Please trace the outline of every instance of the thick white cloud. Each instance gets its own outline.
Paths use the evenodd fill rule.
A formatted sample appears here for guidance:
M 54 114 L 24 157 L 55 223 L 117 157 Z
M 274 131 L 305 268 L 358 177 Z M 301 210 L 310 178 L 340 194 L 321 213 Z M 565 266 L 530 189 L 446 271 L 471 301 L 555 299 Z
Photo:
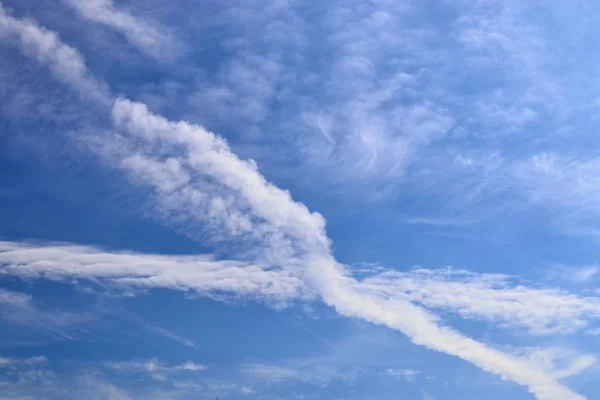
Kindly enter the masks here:
M 210 256 L 167 256 L 147 254 L 105 252 L 93 247 L 79 246 L 68 244 L 37 245 L 0 242 L 0 273 L 27 277 L 55 279 L 71 278 L 102 279 L 110 281 L 116 284 L 147 288 L 160 287 L 182 290 L 192 290 L 203 295 L 220 292 L 242 296 L 270 298 L 283 301 L 287 299 L 301 297 L 302 287 L 300 280 L 283 271 L 270 270 L 236 261 L 215 260 Z

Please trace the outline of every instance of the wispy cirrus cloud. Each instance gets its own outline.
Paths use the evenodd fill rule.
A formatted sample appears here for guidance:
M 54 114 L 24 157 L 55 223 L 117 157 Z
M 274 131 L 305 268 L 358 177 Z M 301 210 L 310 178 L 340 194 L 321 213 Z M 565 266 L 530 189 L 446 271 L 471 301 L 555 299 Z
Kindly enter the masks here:
M 596 328 L 596 329 L 589 330 L 588 333 L 591 335 L 600 337 L 600 328 Z
M 335 381 L 352 381 L 357 379 L 363 372 L 360 368 L 345 368 L 329 365 L 311 365 L 307 366 L 285 365 L 259 364 L 246 364 L 242 366 L 242 372 L 250 377 L 253 381 L 271 383 L 294 382 L 300 382 L 314 385 L 324 387 Z
M 67 399 L 98 398 L 98 397 L 115 400 L 132 400 L 127 392 L 102 377 L 90 371 L 79 371 L 75 373 L 58 373 L 49 365 L 46 357 L 38 356 L 29 358 L 0 358 L 0 369 L 3 373 L 0 379 L 0 386 L 2 390 L 1 399 L 27 399 L 40 398 L 55 399 L 62 398 Z
M 160 59 L 168 59 L 176 56 L 180 51 L 180 44 L 175 39 L 173 35 L 165 29 L 150 21 L 138 18 L 131 14 L 116 7 L 112 0 L 63 0 L 75 9 L 81 17 L 94 22 L 102 24 L 123 34 L 129 42 L 150 56 Z
M 578 266 L 556 265 L 550 265 L 544 270 L 544 274 L 547 279 L 558 282 L 565 282 L 581 286 L 590 285 L 596 282 L 600 274 L 600 268 L 596 265 Z
M 18 292 L 0 289 L 0 319 L 10 324 L 19 326 L 24 328 L 42 332 L 61 339 L 73 337 L 75 331 L 82 325 L 91 322 L 97 318 L 92 312 L 71 312 L 48 309 L 35 304 L 31 295 Z
M 115 400 L 126 400 L 143 398 L 154 399 L 186 399 L 202 396 L 211 396 L 255 395 L 259 392 L 249 384 L 245 386 L 231 381 L 214 379 L 207 375 L 207 366 L 189 361 L 171 364 L 157 358 L 99 362 L 95 361 L 68 360 L 62 363 L 56 360 L 48 360 L 42 356 L 28 358 L 0 357 L 0 386 L 2 390 L 0 398 L 5 399 L 93 399 L 99 398 Z
M 31 366 L 39 364 L 44 364 L 47 362 L 47 358 L 44 356 L 34 356 L 36 357 L 24 358 L 0 357 L 0 368 L 7 368 L 16 367 Z
M 420 371 L 413 369 L 400 369 L 390 368 L 385 370 L 385 374 L 395 379 L 402 379 L 408 382 L 413 382 L 416 378 L 416 376 L 420 374 Z
M 454 118 L 425 89 L 426 84 L 410 64 L 418 59 L 423 61 L 435 52 L 425 55 L 416 49 L 429 40 L 430 31 L 413 26 L 409 21 L 417 17 L 409 3 L 372 2 L 367 5 L 334 1 L 324 16 L 327 39 L 333 58 L 324 64 L 328 72 L 322 79 L 323 91 L 315 90 L 315 96 L 303 116 L 304 127 L 303 136 L 298 142 L 299 150 L 305 152 L 307 164 L 319 166 L 319 173 L 326 173 L 329 181 L 350 181 L 364 184 L 375 183 L 381 192 L 390 182 L 402 179 L 408 167 L 416 161 L 423 150 L 446 136 L 454 124 Z
M 285 20 L 287 30 L 293 31 L 295 58 L 280 57 L 272 69 L 251 68 L 259 77 L 252 82 L 269 82 L 269 95 L 252 97 L 261 104 L 260 121 L 265 120 L 269 102 L 291 108 L 300 103 L 292 123 L 283 124 L 284 129 L 293 132 L 291 156 L 303 162 L 303 177 L 314 189 L 320 179 L 326 181 L 328 191 L 336 191 L 331 182 L 344 183 L 342 193 L 359 186 L 379 189 L 371 192 L 410 193 L 417 197 L 430 195 L 413 184 L 434 164 L 432 174 L 454 173 L 451 183 L 428 179 L 428 184 L 437 186 L 445 200 L 458 204 L 490 180 L 490 190 L 497 185 L 520 186 L 509 177 L 531 158 L 556 150 L 561 158 L 566 131 L 583 136 L 589 129 L 575 129 L 581 120 L 590 123 L 595 90 L 580 90 L 585 100 L 571 98 L 572 87 L 581 88 L 592 73 L 585 63 L 575 63 L 560 55 L 585 38 L 583 30 L 561 29 L 567 40 L 555 40 L 554 26 L 570 26 L 575 14 L 572 6 L 563 1 L 553 12 L 537 13 L 536 4 L 493 1 L 484 3 L 468 1 L 438 5 L 437 22 L 448 29 L 432 24 L 418 2 L 407 1 L 396 4 L 377 2 L 352 6 L 346 2 L 333 2 L 321 11 L 318 41 L 295 2 L 286 2 L 272 20 L 264 15 L 257 17 L 263 23 Z M 463 184 L 463 175 L 451 159 L 463 150 L 501 155 L 512 167 L 498 176 L 482 177 L 479 170 Z M 236 20 L 236 28 L 242 33 L 231 41 L 245 45 L 240 59 L 261 55 L 265 48 L 278 50 L 279 55 L 291 50 L 275 38 L 261 37 L 260 45 L 253 46 L 242 38 L 257 22 L 249 17 Z M 506 193 L 504 199 L 515 209 L 547 207 L 542 198 L 533 203 L 521 196 L 543 189 L 544 181 L 532 179 L 533 187 Z M 258 125 L 265 144 L 281 131 L 276 116 L 270 115 L 267 125 Z M 226 91 L 228 98 L 246 100 L 244 86 L 231 82 Z M 334 58 L 323 54 L 313 63 L 307 63 L 303 55 L 324 47 Z M 364 200 L 368 195 L 342 197 L 341 201 Z M 578 188 L 568 182 L 563 182 L 570 192 L 578 192 Z M 215 109 L 237 109 L 233 103 Z M 482 195 L 487 200 L 495 194 L 485 191 Z M 478 86 L 470 84 L 474 76 L 481 82 Z M 465 189 L 452 191 L 453 184 Z M 556 190 L 546 200 L 562 192 Z M 205 92 L 210 99 L 218 96 Z M 513 156 L 518 147 L 519 159 Z M 221 119 L 231 119 L 231 113 Z
M 541 223 L 559 234 L 597 239 L 599 234 L 594 224 L 599 215 L 597 204 L 598 194 L 597 173 L 599 162 L 594 155 L 568 154 L 554 152 L 541 152 L 521 157 L 504 156 L 497 151 L 466 151 L 447 158 L 432 160 L 430 166 L 419 171 L 409 178 L 410 182 L 417 187 L 417 198 L 431 200 L 434 195 L 435 214 L 429 215 L 420 213 L 418 217 L 407 217 L 404 222 L 435 226 L 439 228 L 457 227 L 466 228 L 487 222 L 501 214 L 511 215 L 514 222 L 532 215 L 539 215 L 544 217 Z M 451 166 L 444 167 L 448 161 Z
M 0 37 L 6 40 L 17 42 L 21 49 L 26 55 L 35 59 L 39 62 L 47 65 L 57 79 L 74 87 L 85 97 L 105 104 L 108 99 L 108 92 L 106 86 L 94 78 L 88 70 L 84 58 L 77 50 L 63 42 L 57 33 L 40 26 L 32 21 L 15 18 L 8 14 L 0 2 Z
M 561 347 L 550 347 L 546 348 L 522 348 L 515 351 L 517 353 L 543 368 L 558 379 L 564 379 L 578 375 L 587 371 L 592 373 L 597 367 L 598 360 L 595 355 L 581 352 L 573 349 Z
M 119 373 L 128 375 L 140 373 L 148 374 L 150 376 L 154 379 L 163 381 L 167 379 L 167 377 L 175 374 L 188 373 L 195 373 L 204 371 L 208 369 L 208 366 L 203 364 L 198 364 L 191 361 L 187 361 L 180 364 L 172 365 L 166 365 L 158 360 L 156 357 L 145 361 L 131 361 L 115 362 L 113 361 L 104 363 L 105 368 L 113 370 Z
M 406 298 L 432 309 L 448 310 L 467 318 L 478 319 L 494 323 L 510 328 L 524 328 L 534 335 L 568 334 L 579 331 L 600 318 L 600 297 L 582 297 L 556 288 L 531 287 L 512 276 L 489 274 L 480 274 L 454 269 L 431 270 L 423 269 L 415 269 L 408 272 L 391 271 L 367 278 L 361 283 L 365 289 L 397 298 Z

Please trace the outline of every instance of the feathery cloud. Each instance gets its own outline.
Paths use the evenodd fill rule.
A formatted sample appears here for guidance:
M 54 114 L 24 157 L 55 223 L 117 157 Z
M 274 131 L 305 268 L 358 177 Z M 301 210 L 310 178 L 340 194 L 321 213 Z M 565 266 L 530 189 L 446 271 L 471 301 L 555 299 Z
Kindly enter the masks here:
M 70 5 L 84 18 L 104 25 L 120 32 L 126 37 L 129 42 L 140 49 L 145 53 L 153 57 L 163 59 L 168 59 L 174 57 L 179 51 L 179 45 L 172 35 L 165 29 L 159 27 L 154 23 L 137 18 L 129 13 L 120 10 L 116 8 L 112 0 L 64 0 Z
M 408 382 L 413 382 L 416 376 L 420 374 L 420 371 L 413 369 L 400 369 L 390 368 L 385 371 L 385 374 L 396 379 L 402 379 Z
M 22 327 L 39 331 L 44 332 L 52 336 L 62 338 L 71 338 L 73 329 L 80 325 L 93 320 L 97 317 L 90 313 L 76 313 L 53 310 L 48 310 L 38 306 L 34 302 L 32 296 L 23 293 L 0 289 L 0 319 L 10 324 L 18 325 Z
M 191 361 L 187 361 L 183 363 L 171 366 L 166 365 L 156 358 L 153 358 L 148 360 L 140 361 L 108 362 L 104 363 L 104 367 L 126 375 L 141 373 L 147 374 L 154 379 L 162 381 L 166 380 L 168 376 L 175 374 L 201 372 L 207 370 L 208 366 L 201 364 L 197 364 Z
M 24 358 L 0 357 L 0 368 L 9 368 L 16 367 L 31 366 L 39 364 L 43 364 L 47 362 L 47 358 L 44 356 L 34 356 L 36 357 Z
M 0 2 L 0 39 L 17 42 L 22 52 L 48 67 L 57 79 L 72 86 L 78 90 L 80 94 L 86 98 L 106 104 L 109 98 L 107 88 L 95 79 L 88 70 L 83 56 L 77 50 L 63 42 L 57 33 L 40 26 L 30 20 L 14 18 L 8 14 Z
M 430 308 L 455 312 L 463 317 L 493 322 L 511 328 L 524 327 L 531 334 L 538 335 L 567 334 L 583 329 L 592 321 L 600 318 L 600 297 L 581 297 L 562 290 L 552 288 L 530 287 L 510 276 L 494 274 L 477 274 L 472 272 L 454 269 L 430 270 L 418 268 L 408 272 L 388 271 L 365 279 L 361 284 L 365 290 L 387 295 L 392 298 L 405 298 Z

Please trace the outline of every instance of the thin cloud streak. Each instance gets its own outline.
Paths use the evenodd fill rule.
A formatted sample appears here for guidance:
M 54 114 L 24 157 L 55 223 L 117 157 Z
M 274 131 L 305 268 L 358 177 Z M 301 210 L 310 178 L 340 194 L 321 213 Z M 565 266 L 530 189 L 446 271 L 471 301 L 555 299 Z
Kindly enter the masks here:
M 180 364 L 172 365 L 167 365 L 163 363 L 156 358 L 141 361 L 109 362 L 104 363 L 104 367 L 125 375 L 129 375 L 141 373 L 146 374 L 156 380 L 163 381 L 173 375 L 177 375 L 203 372 L 208 369 L 208 366 L 203 364 L 198 364 L 191 361 L 186 361 Z
M 62 339 L 72 339 L 76 328 L 86 323 L 93 321 L 97 318 L 93 313 L 87 312 L 74 313 L 41 308 L 36 305 L 30 295 L 18 292 L 0 289 L 0 319 L 11 325 L 16 325 L 24 328 L 46 333 L 49 335 Z
M 68 4 L 72 6 L 82 17 L 91 21 L 102 24 L 123 34 L 129 42 L 147 54 L 158 59 L 161 59 L 173 57 L 178 51 L 178 45 L 165 29 L 162 29 L 147 21 L 141 20 L 126 12 L 118 10 L 115 6 L 112 0 L 63 0 Z

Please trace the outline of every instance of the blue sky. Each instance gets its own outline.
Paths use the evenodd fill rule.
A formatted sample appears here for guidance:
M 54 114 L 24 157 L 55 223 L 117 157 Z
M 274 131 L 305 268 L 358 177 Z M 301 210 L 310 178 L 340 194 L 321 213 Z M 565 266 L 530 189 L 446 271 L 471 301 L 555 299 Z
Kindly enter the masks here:
M 600 303 L 598 246 L 600 239 L 600 141 L 595 131 L 600 117 L 598 33 L 600 6 L 593 1 L 483 0 L 437 1 L 353 1 L 307 2 L 292 0 L 193 2 L 189 0 L 63 0 L 52 2 L 1 0 L 0 15 L 0 399 L 347 399 L 446 400 L 506 399 L 577 400 L 599 398 Z

